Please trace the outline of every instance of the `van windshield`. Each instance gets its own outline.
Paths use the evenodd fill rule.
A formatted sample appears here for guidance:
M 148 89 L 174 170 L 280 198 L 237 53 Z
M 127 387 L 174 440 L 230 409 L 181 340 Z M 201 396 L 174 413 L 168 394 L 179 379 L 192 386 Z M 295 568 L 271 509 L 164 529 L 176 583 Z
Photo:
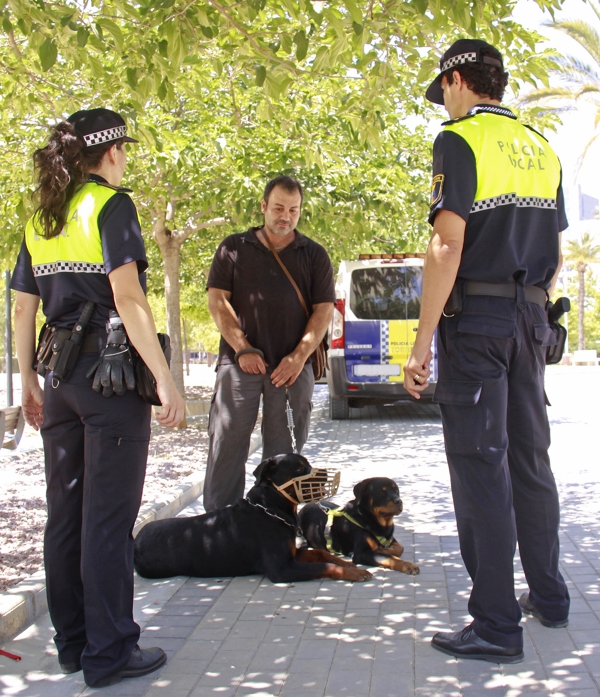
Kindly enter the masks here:
M 351 276 L 350 305 L 352 311 L 358 319 L 377 320 L 418 319 L 420 312 L 420 301 L 422 286 L 422 267 L 386 267 L 382 267 L 358 269 L 353 271 Z

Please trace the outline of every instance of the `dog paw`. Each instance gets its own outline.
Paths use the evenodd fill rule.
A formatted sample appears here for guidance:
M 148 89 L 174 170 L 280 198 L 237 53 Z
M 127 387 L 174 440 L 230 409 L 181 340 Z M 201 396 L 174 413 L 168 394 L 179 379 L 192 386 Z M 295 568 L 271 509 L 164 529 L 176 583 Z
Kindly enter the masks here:
M 339 565 L 340 566 L 347 568 L 355 568 L 355 564 L 353 562 L 342 559 L 338 556 L 335 563 Z
M 409 562 L 404 562 L 406 568 L 402 569 L 403 573 L 405 573 L 409 575 L 418 575 L 420 572 L 420 568 L 416 565 Z
M 343 579 L 356 582 L 364 582 L 372 579 L 372 574 L 368 570 L 357 567 L 351 568 L 344 568 L 344 574 Z

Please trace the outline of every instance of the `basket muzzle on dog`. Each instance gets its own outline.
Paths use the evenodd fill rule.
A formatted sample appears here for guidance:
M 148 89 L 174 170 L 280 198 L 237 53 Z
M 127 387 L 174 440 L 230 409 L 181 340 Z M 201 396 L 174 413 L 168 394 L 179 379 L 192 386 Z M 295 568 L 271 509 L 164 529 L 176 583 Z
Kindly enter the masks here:
M 282 485 L 275 485 L 275 488 L 288 499 L 294 503 L 307 503 L 316 502 L 333 496 L 338 491 L 340 480 L 340 471 L 330 472 L 324 468 L 317 468 L 312 470 L 309 474 L 293 478 Z M 285 490 L 293 486 L 294 489 L 295 499 L 290 496 Z

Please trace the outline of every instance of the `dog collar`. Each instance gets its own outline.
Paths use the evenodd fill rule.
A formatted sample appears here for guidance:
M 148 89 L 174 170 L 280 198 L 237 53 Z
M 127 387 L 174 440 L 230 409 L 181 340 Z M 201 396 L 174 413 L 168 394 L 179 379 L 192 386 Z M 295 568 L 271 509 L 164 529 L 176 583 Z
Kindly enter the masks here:
M 393 539 L 388 539 L 382 536 L 376 534 L 358 522 L 358 521 L 345 511 L 340 509 L 329 509 L 327 512 L 328 517 L 327 524 L 331 526 L 335 517 L 345 517 L 350 522 L 362 529 L 366 530 L 371 535 L 375 538 L 383 549 L 387 549 L 393 543 Z

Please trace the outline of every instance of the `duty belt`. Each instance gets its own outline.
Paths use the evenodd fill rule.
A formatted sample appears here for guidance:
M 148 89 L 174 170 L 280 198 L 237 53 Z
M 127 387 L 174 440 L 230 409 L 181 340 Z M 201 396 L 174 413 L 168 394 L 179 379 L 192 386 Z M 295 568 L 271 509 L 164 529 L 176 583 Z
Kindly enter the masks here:
M 465 295 L 470 296 L 485 296 L 504 297 L 513 299 L 517 299 L 517 286 L 516 282 L 499 284 L 473 281 L 467 281 L 465 285 Z M 536 303 L 545 309 L 548 297 L 545 290 L 537 286 L 528 285 L 524 287 L 526 301 Z
M 99 342 L 99 337 L 97 332 L 95 332 L 86 334 L 82 343 L 80 353 L 100 353 Z M 71 330 L 64 328 L 56 328 L 54 336 L 54 340 L 60 342 L 64 341 L 71 334 Z

